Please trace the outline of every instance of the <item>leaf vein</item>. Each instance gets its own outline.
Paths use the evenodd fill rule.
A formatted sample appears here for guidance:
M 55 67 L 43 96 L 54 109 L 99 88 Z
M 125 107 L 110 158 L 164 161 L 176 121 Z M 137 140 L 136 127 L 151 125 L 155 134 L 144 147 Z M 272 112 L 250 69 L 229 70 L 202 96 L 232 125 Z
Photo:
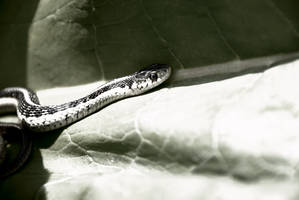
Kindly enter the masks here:
M 217 23 L 215 19 L 211 13 L 208 7 L 206 10 L 207 14 L 214 26 L 216 30 L 218 35 L 219 35 L 221 39 L 227 47 L 232 53 L 236 58 L 238 60 L 240 60 L 240 57 L 229 42 L 228 41 L 222 32 Z
M 144 14 L 147 20 L 150 24 L 154 32 L 157 36 L 158 38 L 162 43 L 162 44 L 166 46 L 168 51 L 170 54 L 172 56 L 182 69 L 186 68 L 185 67 L 181 60 L 179 58 L 170 47 L 169 42 L 161 35 L 159 30 L 158 29 L 154 24 L 152 18 L 148 12 L 146 10 L 144 6 L 143 0 L 140 0 L 140 3 Z
M 288 25 L 295 34 L 297 38 L 298 37 L 299 39 L 299 33 L 294 26 L 294 25 L 289 19 L 275 4 L 272 0 L 266 0 L 270 6 L 274 8 L 274 10 Z

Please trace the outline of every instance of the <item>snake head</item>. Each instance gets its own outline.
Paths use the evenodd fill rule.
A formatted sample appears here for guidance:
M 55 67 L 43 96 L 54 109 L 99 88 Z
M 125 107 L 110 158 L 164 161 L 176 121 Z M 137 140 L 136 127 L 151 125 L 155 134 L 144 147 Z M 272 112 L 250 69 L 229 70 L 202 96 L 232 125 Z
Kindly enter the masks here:
M 153 82 L 162 81 L 162 82 L 169 78 L 171 71 L 171 67 L 165 64 L 153 64 L 136 72 L 136 78 L 142 81 L 145 81 L 149 79 Z
M 134 74 L 133 78 L 134 80 L 133 84 L 131 88 L 135 90 L 135 94 L 143 92 L 148 90 L 159 85 L 169 78 L 169 77 L 171 73 L 171 68 L 169 65 L 163 64 L 154 64 L 142 69 Z

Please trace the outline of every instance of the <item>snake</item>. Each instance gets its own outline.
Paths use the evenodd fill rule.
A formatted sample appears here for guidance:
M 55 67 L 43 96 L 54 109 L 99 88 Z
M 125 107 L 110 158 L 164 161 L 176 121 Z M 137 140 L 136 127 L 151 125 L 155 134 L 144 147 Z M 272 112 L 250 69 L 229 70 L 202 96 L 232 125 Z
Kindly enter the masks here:
M 112 80 L 98 87 L 92 92 L 85 96 L 75 100 L 57 105 L 41 105 L 37 95 L 32 89 L 17 87 L 11 87 L 0 90 L 0 114 L 6 114 L 12 112 L 16 112 L 18 118 L 23 128 L 32 132 L 47 132 L 62 128 L 74 123 L 91 114 L 112 103 L 125 98 L 140 95 L 156 87 L 166 81 L 171 76 L 171 67 L 166 64 L 152 64 L 132 74 Z

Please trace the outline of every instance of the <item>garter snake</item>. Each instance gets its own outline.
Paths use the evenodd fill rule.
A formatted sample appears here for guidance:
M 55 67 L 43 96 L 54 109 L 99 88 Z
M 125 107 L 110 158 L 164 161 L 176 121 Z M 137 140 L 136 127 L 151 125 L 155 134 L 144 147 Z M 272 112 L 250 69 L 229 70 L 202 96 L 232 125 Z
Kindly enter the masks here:
M 15 111 L 24 129 L 34 132 L 45 132 L 50 131 L 64 127 L 77 121 L 97 111 L 107 105 L 124 98 L 141 94 L 159 85 L 169 78 L 172 69 L 167 65 L 163 64 L 153 64 L 130 75 L 118 78 L 98 87 L 95 91 L 83 97 L 76 100 L 58 105 L 40 105 L 38 97 L 31 89 L 13 87 L 15 88 L 6 88 L 0 91 L 0 113 L 4 114 L 8 112 Z M 0 155 L 1 153 L 1 147 L 0 149 Z

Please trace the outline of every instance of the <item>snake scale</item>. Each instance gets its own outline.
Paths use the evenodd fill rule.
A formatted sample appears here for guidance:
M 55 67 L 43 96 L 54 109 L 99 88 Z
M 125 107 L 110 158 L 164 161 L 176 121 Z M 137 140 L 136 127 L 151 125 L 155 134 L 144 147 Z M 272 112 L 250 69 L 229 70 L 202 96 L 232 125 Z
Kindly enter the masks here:
M 159 85 L 168 79 L 171 73 L 171 69 L 170 66 L 163 64 L 153 64 L 130 75 L 124 77 L 118 78 L 98 87 L 95 91 L 83 97 L 76 100 L 58 105 L 40 105 L 38 97 L 32 90 L 24 88 L 6 88 L 0 91 L 0 114 L 6 114 L 10 112 L 16 112 L 23 128 L 32 132 L 43 132 L 50 131 L 64 127 L 77 121 L 97 111 L 107 105 L 124 98 L 141 94 Z

